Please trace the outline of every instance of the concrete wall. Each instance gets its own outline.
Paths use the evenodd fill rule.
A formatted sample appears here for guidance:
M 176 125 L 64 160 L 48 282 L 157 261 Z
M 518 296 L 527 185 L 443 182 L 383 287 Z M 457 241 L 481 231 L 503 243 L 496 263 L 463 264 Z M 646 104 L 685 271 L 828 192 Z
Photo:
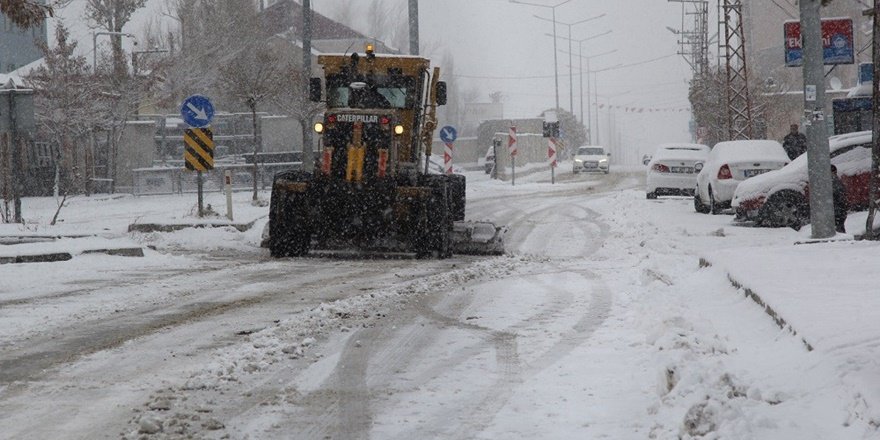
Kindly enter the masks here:
M 265 116 L 260 119 L 262 126 L 262 151 L 267 152 L 279 152 L 302 151 L 302 133 L 300 123 L 293 118 L 288 116 Z
M 548 139 L 543 137 L 542 133 L 517 133 L 517 149 L 518 151 L 515 162 L 516 167 L 526 166 L 532 164 L 545 164 L 549 170 L 548 147 Z M 507 133 L 496 133 L 499 138 L 505 139 L 498 151 L 496 158 L 496 164 L 499 179 L 504 180 L 510 180 L 512 173 L 512 162 L 511 157 L 507 152 Z
M 157 146 L 154 137 L 156 130 L 156 124 L 151 121 L 128 121 L 125 126 L 119 146 L 116 165 L 116 186 L 117 192 L 128 192 L 134 184 L 132 169 L 152 166 L 156 153 Z
M 479 159 L 483 158 L 489 145 L 480 146 L 477 137 L 467 137 L 463 138 L 459 138 L 454 142 L 453 159 L 454 164 L 466 166 L 475 164 Z M 432 144 L 432 153 L 436 155 L 442 155 L 446 145 L 438 139 L 435 139 Z

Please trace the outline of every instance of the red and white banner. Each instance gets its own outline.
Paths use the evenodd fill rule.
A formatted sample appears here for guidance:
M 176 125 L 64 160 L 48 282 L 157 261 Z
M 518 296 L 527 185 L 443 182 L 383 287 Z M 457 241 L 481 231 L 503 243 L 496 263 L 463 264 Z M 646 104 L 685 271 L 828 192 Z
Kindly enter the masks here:
M 444 166 L 446 174 L 452 174 L 453 172 L 452 168 L 453 152 L 453 143 L 449 142 L 445 143 L 444 154 Z
M 555 168 L 558 165 L 557 160 L 557 147 L 555 138 L 550 137 L 552 138 L 548 138 L 548 155 L 550 166 Z
M 510 155 L 514 157 L 517 155 L 517 148 L 516 127 L 512 125 L 509 129 L 508 150 Z

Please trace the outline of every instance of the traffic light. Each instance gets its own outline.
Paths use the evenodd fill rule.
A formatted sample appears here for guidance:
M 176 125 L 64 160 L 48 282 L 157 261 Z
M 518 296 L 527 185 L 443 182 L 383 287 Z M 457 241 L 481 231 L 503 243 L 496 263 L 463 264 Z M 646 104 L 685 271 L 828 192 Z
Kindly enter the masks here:
M 554 122 L 543 122 L 543 137 L 547 137 L 560 138 L 560 126 L 558 121 Z

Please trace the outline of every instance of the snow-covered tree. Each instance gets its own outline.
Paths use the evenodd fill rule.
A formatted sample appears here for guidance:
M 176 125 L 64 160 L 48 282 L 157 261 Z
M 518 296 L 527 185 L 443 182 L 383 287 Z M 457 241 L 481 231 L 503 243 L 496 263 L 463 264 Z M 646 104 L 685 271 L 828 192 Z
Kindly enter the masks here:
M 254 138 L 253 159 L 254 163 L 253 172 L 253 200 L 258 200 L 258 154 L 260 146 L 259 125 L 257 119 L 257 110 L 280 92 L 281 84 L 281 78 L 284 74 L 278 56 L 263 42 L 253 42 L 248 45 L 220 69 L 219 85 L 226 98 L 232 101 L 244 106 L 251 112 L 252 118 Z
M 68 29 L 60 21 L 56 27 L 54 47 L 42 46 L 45 63 L 25 78 L 26 84 L 35 90 L 35 100 L 36 116 L 40 132 L 54 144 L 60 146 L 61 163 L 63 174 L 67 179 L 62 183 L 64 192 L 90 191 L 86 184 L 91 176 L 91 150 L 88 135 L 96 124 L 96 94 L 92 82 L 89 65 L 85 57 L 74 55 L 78 42 L 70 40 Z
M 196 93 L 219 97 L 221 90 L 217 89 L 220 68 L 233 60 L 247 44 L 265 40 L 257 14 L 257 9 L 253 3 L 239 0 L 170 0 L 164 15 L 173 18 L 180 26 L 171 35 L 151 34 L 150 38 L 167 41 L 174 52 L 167 65 L 162 68 L 158 80 L 158 103 L 167 107 L 174 107 L 186 96 Z
M 278 110 L 292 117 L 300 123 L 304 140 L 306 136 L 306 131 L 312 129 L 311 124 L 317 114 L 323 110 L 323 104 L 312 102 L 305 92 L 309 78 L 299 65 L 292 59 L 287 59 L 284 63 L 279 90 L 275 95 L 272 103 Z

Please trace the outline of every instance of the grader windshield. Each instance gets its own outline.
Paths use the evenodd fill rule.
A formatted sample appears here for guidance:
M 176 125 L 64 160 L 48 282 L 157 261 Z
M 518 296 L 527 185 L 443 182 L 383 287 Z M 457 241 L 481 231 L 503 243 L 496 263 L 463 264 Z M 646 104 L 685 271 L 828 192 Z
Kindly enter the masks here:
M 348 80 L 347 76 L 338 75 L 328 79 L 328 108 L 373 108 L 396 109 L 412 108 L 415 104 L 413 97 L 419 95 L 415 89 L 415 79 L 403 77 L 389 78 L 383 78 L 371 83 L 360 83 L 361 88 L 352 87 Z

